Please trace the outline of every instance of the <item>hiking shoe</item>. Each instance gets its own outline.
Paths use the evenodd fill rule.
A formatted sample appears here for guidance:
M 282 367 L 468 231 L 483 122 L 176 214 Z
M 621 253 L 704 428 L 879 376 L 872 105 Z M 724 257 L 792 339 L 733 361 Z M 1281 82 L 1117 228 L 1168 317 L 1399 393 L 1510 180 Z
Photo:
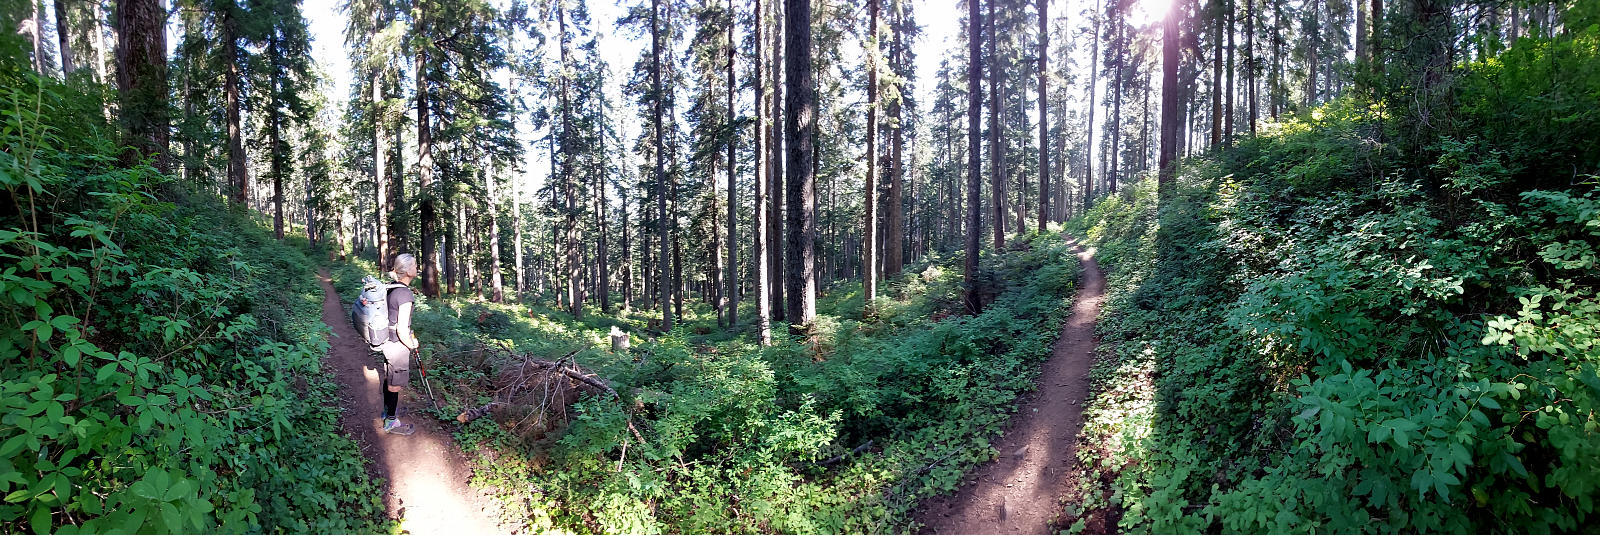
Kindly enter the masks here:
M 410 435 L 414 433 L 414 424 L 402 423 L 396 418 L 388 418 L 384 420 L 382 430 L 386 433 L 400 435 Z

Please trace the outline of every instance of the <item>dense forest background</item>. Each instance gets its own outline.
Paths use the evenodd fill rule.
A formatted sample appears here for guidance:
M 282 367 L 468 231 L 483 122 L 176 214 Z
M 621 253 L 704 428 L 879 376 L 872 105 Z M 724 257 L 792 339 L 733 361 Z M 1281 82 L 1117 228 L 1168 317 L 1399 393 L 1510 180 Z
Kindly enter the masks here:
M 8 30 L 0 33 L 0 363 L 0 528 L 7 532 L 377 531 L 392 528 L 358 449 L 339 430 L 314 270 L 328 267 L 343 291 L 403 251 L 423 260 L 418 326 L 437 356 L 447 416 L 482 403 L 519 352 L 571 356 L 611 380 L 628 403 L 584 398 L 559 433 L 530 432 L 487 417 L 458 429 L 463 448 L 482 452 L 479 482 L 504 489 L 505 521 L 536 530 L 580 532 L 873 532 L 903 529 L 919 499 L 953 489 L 966 469 L 997 454 L 989 444 L 1045 356 L 1078 268 L 1064 234 L 1096 248 L 1111 272 L 1111 297 L 1080 456 L 1081 490 L 1062 509 L 1064 530 L 1583 532 L 1592 521 L 1600 472 L 1600 370 L 1597 366 L 1600 132 L 1600 5 L 1586 0 L 1264 0 L 914 3 L 906 0 L 729 2 L 660 0 L 627 4 L 618 20 L 595 20 L 582 0 L 527 2 L 351 0 L 342 4 L 350 86 L 334 87 L 316 63 L 304 8 L 297 0 L 0 0 Z M 599 36 L 616 31 L 646 44 L 628 68 L 609 66 Z M 917 21 L 959 16 L 958 34 L 947 51 L 928 47 Z M 611 329 L 637 341 L 631 352 L 608 352 Z M 919 54 L 939 58 L 933 78 L 917 78 Z

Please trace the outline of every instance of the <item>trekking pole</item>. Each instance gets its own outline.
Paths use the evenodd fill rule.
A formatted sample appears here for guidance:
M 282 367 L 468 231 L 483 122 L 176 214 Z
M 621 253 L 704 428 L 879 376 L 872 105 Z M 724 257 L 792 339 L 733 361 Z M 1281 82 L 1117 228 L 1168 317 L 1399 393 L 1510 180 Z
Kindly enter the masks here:
M 431 405 L 437 411 L 439 407 L 428 379 L 428 374 L 420 357 L 420 348 L 412 349 L 413 358 L 416 362 L 417 368 L 428 393 Z

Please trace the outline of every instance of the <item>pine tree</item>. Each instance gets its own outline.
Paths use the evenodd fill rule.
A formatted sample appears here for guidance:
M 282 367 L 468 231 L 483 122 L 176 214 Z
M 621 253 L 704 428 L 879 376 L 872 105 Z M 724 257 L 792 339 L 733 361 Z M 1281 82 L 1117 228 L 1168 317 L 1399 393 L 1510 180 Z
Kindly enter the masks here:
M 274 234 L 279 239 L 284 238 L 284 180 L 293 173 L 293 151 L 288 142 L 286 130 L 303 127 L 311 118 L 311 107 L 302 95 L 309 94 L 312 87 L 311 79 L 310 38 L 306 22 L 300 11 L 299 0 L 253 0 L 249 12 L 259 33 L 249 37 L 263 48 L 264 72 L 254 73 L 260 78 L 254 85 L 265 88 L 264 103 L 269 169 L 268 174 L 273 184 Z
M 979 123 L 980 105 L 981 54 L 983 34 L 980 24 L 983 19 L 978 8 L 978 0 L 968 0 L 968 28 L 966 36 L 968 41 L 967 84 L 968 109 L 967 148 L 967 215 L 964 269 L 964 302 L 967 312 L 972 315 L 980 313 L 983 306 L 977 285 L 977 276 L 980 238 L 981 234 L 980 179 L 981 168 L 980 157 L 980 128 Z
M 814 145 L 814 131 L 816 120 L 815 90 L 813 86 L 811 4 L 806 0 L 785 0 L 786 69 L 785 90 L 788 113 L 785 118 L 787 157 L 785 184 L 787 209 L 786 252 L 787 318 L 796 325 L 809 325 L 816 317 L 815 243 L 816 235 Z

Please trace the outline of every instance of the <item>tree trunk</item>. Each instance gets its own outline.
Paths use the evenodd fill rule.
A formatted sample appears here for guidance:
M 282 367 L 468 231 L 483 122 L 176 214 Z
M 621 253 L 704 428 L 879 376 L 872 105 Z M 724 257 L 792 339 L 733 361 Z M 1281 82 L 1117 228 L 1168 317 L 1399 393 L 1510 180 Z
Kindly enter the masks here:
M 1123 74 L 1125 62 L 1125 53 L 1128 47 L 1124 39 L 1127 23 L 1122 20 L 1114 20 L 1116 35 L 1113 40 L 1113 46 L 1115 46 L 1114 75 L 1112 90 L 1113 105 L 1111 121 L 1111 144 L 1107 156 L 1108 192 L 1115 193 L 1118 189 L 1118 184 L 1121 171 L 1121 136 L 1122 132 L 1121 113 L 1122 103 L 1125 91 L 1123 85 Z
M 611 280 L 609 260 L 609 241 L 610 227 L 608 219 L 607 180 L 604 166 L 595 175 L 594 183 L 596 204 L 595 209 L 595 231 L 597 235 L 596 254 L 596 263 L 597 281 L 595 291 L 598 295 L 602 314 L 611 314 Z M 606 154 L 605 141 L 605 126 L 604 108 L 600 108 L 601 118 L 601 132 L 599 136 L 600 154 Z
M 876 296 L 877 274 L 877 210 L 878 206 L 877 185 L 877 66 L 879 51 L 878 21 L 879 17 L 879 0 L 867 0 L 869 16 L 869 30 L 867 38 L 867 109 L 864 202 L 865 217 L 862 242 L 863 318 L 869 314 Z
M 569 73 L 573 71 L 571 63 L 571 48 L 569 36 L 566 30 L 566 2 L 557 0 L 556 11 L 558 22 L 559 57 L 561 72 L 559 82 L 560 132 L 558 145 L 561 159 L 560 182 L 565 203 L 564 224 L 564 237 L 567 278 L 567 289 L 568 311 L 575 318 L 582 317 L 584 296 L 581 284 L 581 261 L 579 251 L 578 222 L 579 204 L 577 188 L 577 174 L 573 142 Z
M 71 25 L 67 0 L 54 0 L 54 10 L 63 78 L 75 71 L 77 67 L 73 48 L 71 44 Z
M 274 216 L 274 234 L 277 239 L 281 240 L 285 237 L 284 220 L 284 198 L 283 189 L 284 161 L 287 157 L 284 153 L 288 151 L 288 147 L 282 146 L 282 113 L 279 92 L 280 74 L 276 68 L 269 67 L 271 71 L 268 90 L 269 94 L 267 125 L 269 141 L 269 171 L 272 175 Z M 275 34 L 268 39 L 266 51 L 269 61 L 274 61 L 279 57 L 278 41 Z
M 811 42 L 811 6 L 809 0 L 786 0 L 785 24 L 786 48 L 789 52 L 785 58 L 787 107 L 789 112 L 785 118 L 785 132 L 787 151 L 786 180 L 787 226 L 786 239 L 787 255 L 787 316 L 793 324 L 808 325 L 814 320 L 816 311 L 816 288 L 814 251 L 816 231 L 815 207 L 814 140 L 816 106 L 814 93 Z
M 489 299 L 494 302 L 502 302 L 505 296 L 502 271 L 500 248 L 500 234 L 498 204 L 500 200 L 496 193 L 496 180 L 491 171 L 492 167 L 492 160 L 485 158 L 484 181 L 485 193 L 487 200 L 485 205 L 489 222 L 489 251 L 490 255 L 489 274 L 491 286 L 491 292 Z
M 1096 88 L 1098 80 L 1098 54 L 1100 39 L 1100 21 L 1104 14 L 1100 12 L 1100 4 L 1097 0 L 1094 16 L 1093 30 L 1091 39 L 1090 72 L 1085 152 L 1084 156 L 1085 166 L 1083 185 L 1083 209 L 1086 213 L 1093 199 L 1093 172 L 1094 137 L 1095 127 L 1094 120 L 1097 108 L 1096 97 Z
M 977 285 L 977 273 L 979 262 L 981 229 L 980 186 L 981 162 L 980 158 L 981 144 L 979 116 L 981 104 L 980 82 L 981 76 L 981 17 L 977 0 L 968 0 L 968 115 L 967 194 L 967 217 L 964 266 L 964 302 L 967 312 L 975 316 L 982 311 L 981 297 Z
M 1320 46 L 1319 9 L 1317 0 L 1311 0 L 1306 8 L 1310 10 L 1311 28 L 1307 49 L 1307 83 L 1304 102 L 1304 106 L 1308 108 L 1317 104 L 1318 71 L 1319 67 L 1318 60 L 1318 50 Z
M 1176 175 L 1178 134 L 1183 115 L 1179 93 L 1177 70 L 1180 59 L 1179 26 L 1177 10 L 1173 10 L 1167 14 L 1162 24 L 1162 105 L 1160 146 L 1159 150 L 1158 193 L 1159 200 L 1164 203 L 1171 198 Z
M 1365 1 L 1359 0 L 1355 0 L 1355 7 L 1356 28 L 1354 38 L 1355 56 L 1357 63 L 1367 61 L 1367 46 L 1368 42 L 1367 37 L 1368 32 L 1367 13 L 1367 5 Z
M 514 294 L 519 302 L 525 298 L 528 290 L 524 270 L 524 222 L 522 218 L 520 206 L 520 181 L 515 175 L 511 179 L 512 184 L 511 211 L 514 244 L 513 245 L 513 288 Z
M 769 104 L 768 140 L 766 149 L 768 157 L 768 187 L 769 197 L 767 218 L 768 258 L 768 276 L 771 299 L 770 305 L 773 319 L 782 321 L 787 319 L 785 285 L 787 281 L 785 256 L 784 211 L 786 205 L 784 131 L 785 86 L 782 77 L 784 64 L 784 44 L 785 4 L 780 0 L 772 0 L 771 10 L 773 23 L 768 70 L 772 85 L 772 93 Z
M 1048 46 L 1049 42 L 1048 21 L 1048 0 L 1036 0 L 1040 26 L 1038 73 L 1039 152 L 1039 207 L 1037 229 L 1041 233 L 1045 231 L 1050 212 L 1050 187 L 1048 123 Z
M 241 75 L 239 67 L 238 44 L 240 31 L 236 4 L 230 1 L 221 6 L 222 60 L 225 64 L 224 86 L 228 143 L 228 176 L 235 203 L 242 206 L 246 205 L 249 199 L 250 186 L 241 120 Z
M 753 250 L 750 258 L 755 270 L 754 277 L 757 301 L 754 308 L 757 315 L 758 338 L 761 347 L 771 346 L 770 283 L 769 279 L 768 244 L 768 168 L 770 157 L 767 152 L 767 146 L 770 141 L 767 130 L 768 114 L 767 92 L 763 72 L 767 64 L 767 49 L 762 30 L 766 24 L 763 0 L 754 0 L 753 28 L 756 57 L 753 70 L 755 119 L 754 131 L 756 138 L 754 145 L 756 162 L 755 168 L 753 218 Z
M 1213 15 L 1213 65 L 1211 89 L 1211 123 L 1210 147 L 1214 149 L 1221 146 L 1223 129 L 1223 104 L 1222 100 L 1223 92 L 1224 58 L 1223 41 L 1222 4 L 1225 0 L 1212 0 L 1215 8 Z
M 727 167 L 727 258 L 724 275 L 726 287 L 725 295 L 728 323 L 730 327 L 736 326 L 738 318 L 737 310 L 740 296 L 738 278 L 738 241 L 736 208 L 738 200 L 736 181 L 736 152 L 738 135 L 732 124 L 736 116 L 734 105 L 735 85 L 735 48 L 734 31 L 735 21 L 733 0 L 729 0 L 727 27 L 726 102 L 729 131 L 726 149 Z
M 999 113 L 1003 106 L 1000 96 L 999 86 L 1004 75 L 999 66 L 998 58 L 999 54 L 995 20 L 996 16 L 995 0 L 988 0 L 987 5 L 988 15 L 986 22 L 989 46 L 988 67 L 989 108 L 988 110 L 989 140 L 994 247 L 996 253 L 1004 250 L 1006 222 L 1007 182 L 1005 164 L 1005 150 Z
M 1268 86 L 1269 116 L 1274 120 L 1278 119 L 1282 108 L 1282 99 L 1280 99 L 1280 91 L 1284 91 L 1283 72 L 1283 49 L 1285 42 L 1284 33 L 1289 29 L 1284 26 L 1283 0 L 1271 0 L 1273 3 L 1274 27 L 1272 48 L 1273 52 L 1273 64 Z
M 1234 129 L 1234 114 L 1235 104 L 1234 93 L 1235 71 L 1235 9 L 1234 0 L 1224 0 L 1227 38 L 1226 75 L 1226 89 L 1224 111 L 1224 144 L 1231 146 Z
M 651 0 L 651 27 L 652 49 L 651 80 L 654 95 L 653 112 L 654 175 L 656 188 L 659 241 L 660 248 L 658 289 L 660 293 L 660 304 L 662 308 L 662 331 L 671 331 L 673 326 L 673 318 L 670 306 L 670 292 L 672 287 L 670 275 L 669 254 L 670 227 L 667 212 L 667 188 L 665 188 L 663 114 L 663 87 L 661 81 L 661 55 L 662 47 L 659 22 L 660 0 Z
M 1247 87 L 1248 113 L 1249 124 L 1248 129 L 1249 133 L 1252 137 L 1256 135 L 1256 125 L 1258 118 L 1257 106 L 1258 100 L 1256 68 L 1259 63 L 1255 59 L 1253 46 L 1255 29 L 1254 22 L 1256 18 L 1254 10 L 1254 0 L 1246 0 L 1246 6 L 1245 55 L 1247 63 L 1245 67 L 1245 75 Z
M 440 293 L 439 251 L 436 244 L 438 220 L 436 195 L 433 172 L 432 138 L 429 96 L 430 91 L 427 76 L 427 51 L 423 49 L 417 52 L 415 59 L 416 96 L 417 108 L 417 131 L 419 160 L 417 165 L 420 184 L 418 195 L 421 199 L 420 215 L 422 264 L 421 276 L 423 293 L 430 297 L 437 297 Z M 424 14 L 419 6 L 417 17 L 419 26 L 423 26 Z M 426 35 L 425 29 L 418 28 L 417 35 Z
M 904 264 L 903 243 L 906 229 L 903 200 L 904 119 L 902 115 L 905 83 L 896 82 L 897 97 L 889 103 L 888 112 L 890 129 L 889 188 L 887 193 L 883 247 L 883 276 L 890 277 L 899 275 Z M 905 64 L 903 38 L 905 21 L 902 2 L 897 2 L 891 12 L 894 21 L 891 25 L 892 36 L 890 60 L 891 71 L 904 77 L 910 73 Z
M 392 269 L 392 263 L 388 223 L 391 207 L 386 196 L 385 157 L 386 155 L 383 112 L 384 106 L 379 72 L 375 69 L 369 75 L 371 98 L 370 116 L 373 123 L 374 133 L 372 139 L 374 161 L 372 179 L 374 183 L 374 221 L 378 253 L 378 266 L 381 273 Z M 375 16 L 374 33 L 380 30 Z
M 442 267 L 442 277 L 445 293 L 452 294 L 458 293 L 458 286 L 466 286 L 463 282 L 464 275 L 460 265 L 461 252 L 463 245 L 460 239 L 465 227 L 465 205 L 458 203 L 453 203 L 453 208 L 447 206 L 447 212 L 451 215 L 451 220 L 446 222 L 446 228 L 443 236 Z
M 1382 58 L 1381 37 L 1383 18 L 1382 0 L 1371 0 L 1370 7 L 1371 25 L 1369 29 L 1369 39 L 1368 50 L 1373 71 L 1381 73 L 1383 62 Z M 1513 41 L 1517 39 L 1520 19 L 1516 17 L 1517 4 L 1513 3 L 1513 14 L 1514 20 L 1512 32 Z

